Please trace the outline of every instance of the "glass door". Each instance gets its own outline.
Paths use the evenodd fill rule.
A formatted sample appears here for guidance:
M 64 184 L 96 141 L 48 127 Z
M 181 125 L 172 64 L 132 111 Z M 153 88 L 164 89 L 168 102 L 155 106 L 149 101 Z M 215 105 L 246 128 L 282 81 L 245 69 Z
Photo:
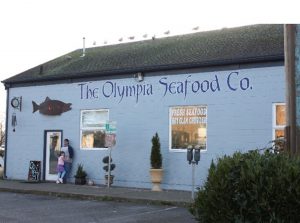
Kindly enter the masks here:
M 58 156 L 61 150 L 62 140 L 62 130 L 46 130 L 45 133 L 45 180 L 55 181 L 57 178 L 57 174 L 56 169 Z

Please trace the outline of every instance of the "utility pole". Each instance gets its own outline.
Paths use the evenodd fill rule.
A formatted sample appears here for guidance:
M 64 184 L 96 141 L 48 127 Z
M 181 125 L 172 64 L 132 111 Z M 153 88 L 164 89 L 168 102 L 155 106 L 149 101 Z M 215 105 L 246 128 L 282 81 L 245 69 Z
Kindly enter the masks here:
M 300 25 L 290 24 L 285 24 L 284 27 L 284 46 L 285 62 L 286 84 L 286 121 L 287 125 L 285 131 L 287 144 L 286 145 L 291 154 L 296 155 L 300 155 L 300 63 L 299 59 L 300 55 Z

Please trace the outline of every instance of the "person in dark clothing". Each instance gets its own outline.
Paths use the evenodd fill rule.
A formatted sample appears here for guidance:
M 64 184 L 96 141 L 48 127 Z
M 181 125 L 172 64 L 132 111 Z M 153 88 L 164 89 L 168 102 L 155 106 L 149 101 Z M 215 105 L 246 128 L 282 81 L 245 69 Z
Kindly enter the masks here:
M 73 147 L 69 145 L 69 139 L 64 139 L 64 147 L 62 147 L 62 151 L 65 152 L 65 158 L 64 162 L 66 173 L 64 177 L 64 183 L 66 183 L 68 178 L 70 177 L 70 174 L 72 169 L 72 165 L 74 153 L 74 151 Z

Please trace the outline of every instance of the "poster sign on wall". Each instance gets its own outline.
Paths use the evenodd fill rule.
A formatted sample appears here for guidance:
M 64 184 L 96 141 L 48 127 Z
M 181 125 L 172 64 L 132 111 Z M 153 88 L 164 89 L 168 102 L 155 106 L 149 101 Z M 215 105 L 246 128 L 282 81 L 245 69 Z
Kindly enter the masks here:
M 182 149 L 186 149 L 189 147 L 199 148 L 202 150 L 206 150 L 207 142 L 207 105 L 198 105 L 194 106 L 178 106 L 170 108 L 170 120 L 171 142 L 171 150 Z
M 28 181 L 40 181 L 41 171 L 41 161 L 30 161 L 29 166 L 28 177 Z

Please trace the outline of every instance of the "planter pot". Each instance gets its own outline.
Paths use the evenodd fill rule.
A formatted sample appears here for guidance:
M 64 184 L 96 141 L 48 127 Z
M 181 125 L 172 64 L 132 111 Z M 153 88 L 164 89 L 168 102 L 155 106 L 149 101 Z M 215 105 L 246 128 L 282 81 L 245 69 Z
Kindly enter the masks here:
M 84 177 L 78 178 L 80 177 L 75 177 L 75 184 L 78 185 L 82 185 L 86 184 L 86 178 Z
M 113 183 L 114 175 L 110 175 L 110 185 L 114 184 Z M 105 175 L 105 185 L 108 185 L 108 175 Z
M 152 191 L 162 191 L 161 187 L 160 186 L 163 176 L 163 169 L 150 169 L 151 180 L 153 185 L 152 187 Z

